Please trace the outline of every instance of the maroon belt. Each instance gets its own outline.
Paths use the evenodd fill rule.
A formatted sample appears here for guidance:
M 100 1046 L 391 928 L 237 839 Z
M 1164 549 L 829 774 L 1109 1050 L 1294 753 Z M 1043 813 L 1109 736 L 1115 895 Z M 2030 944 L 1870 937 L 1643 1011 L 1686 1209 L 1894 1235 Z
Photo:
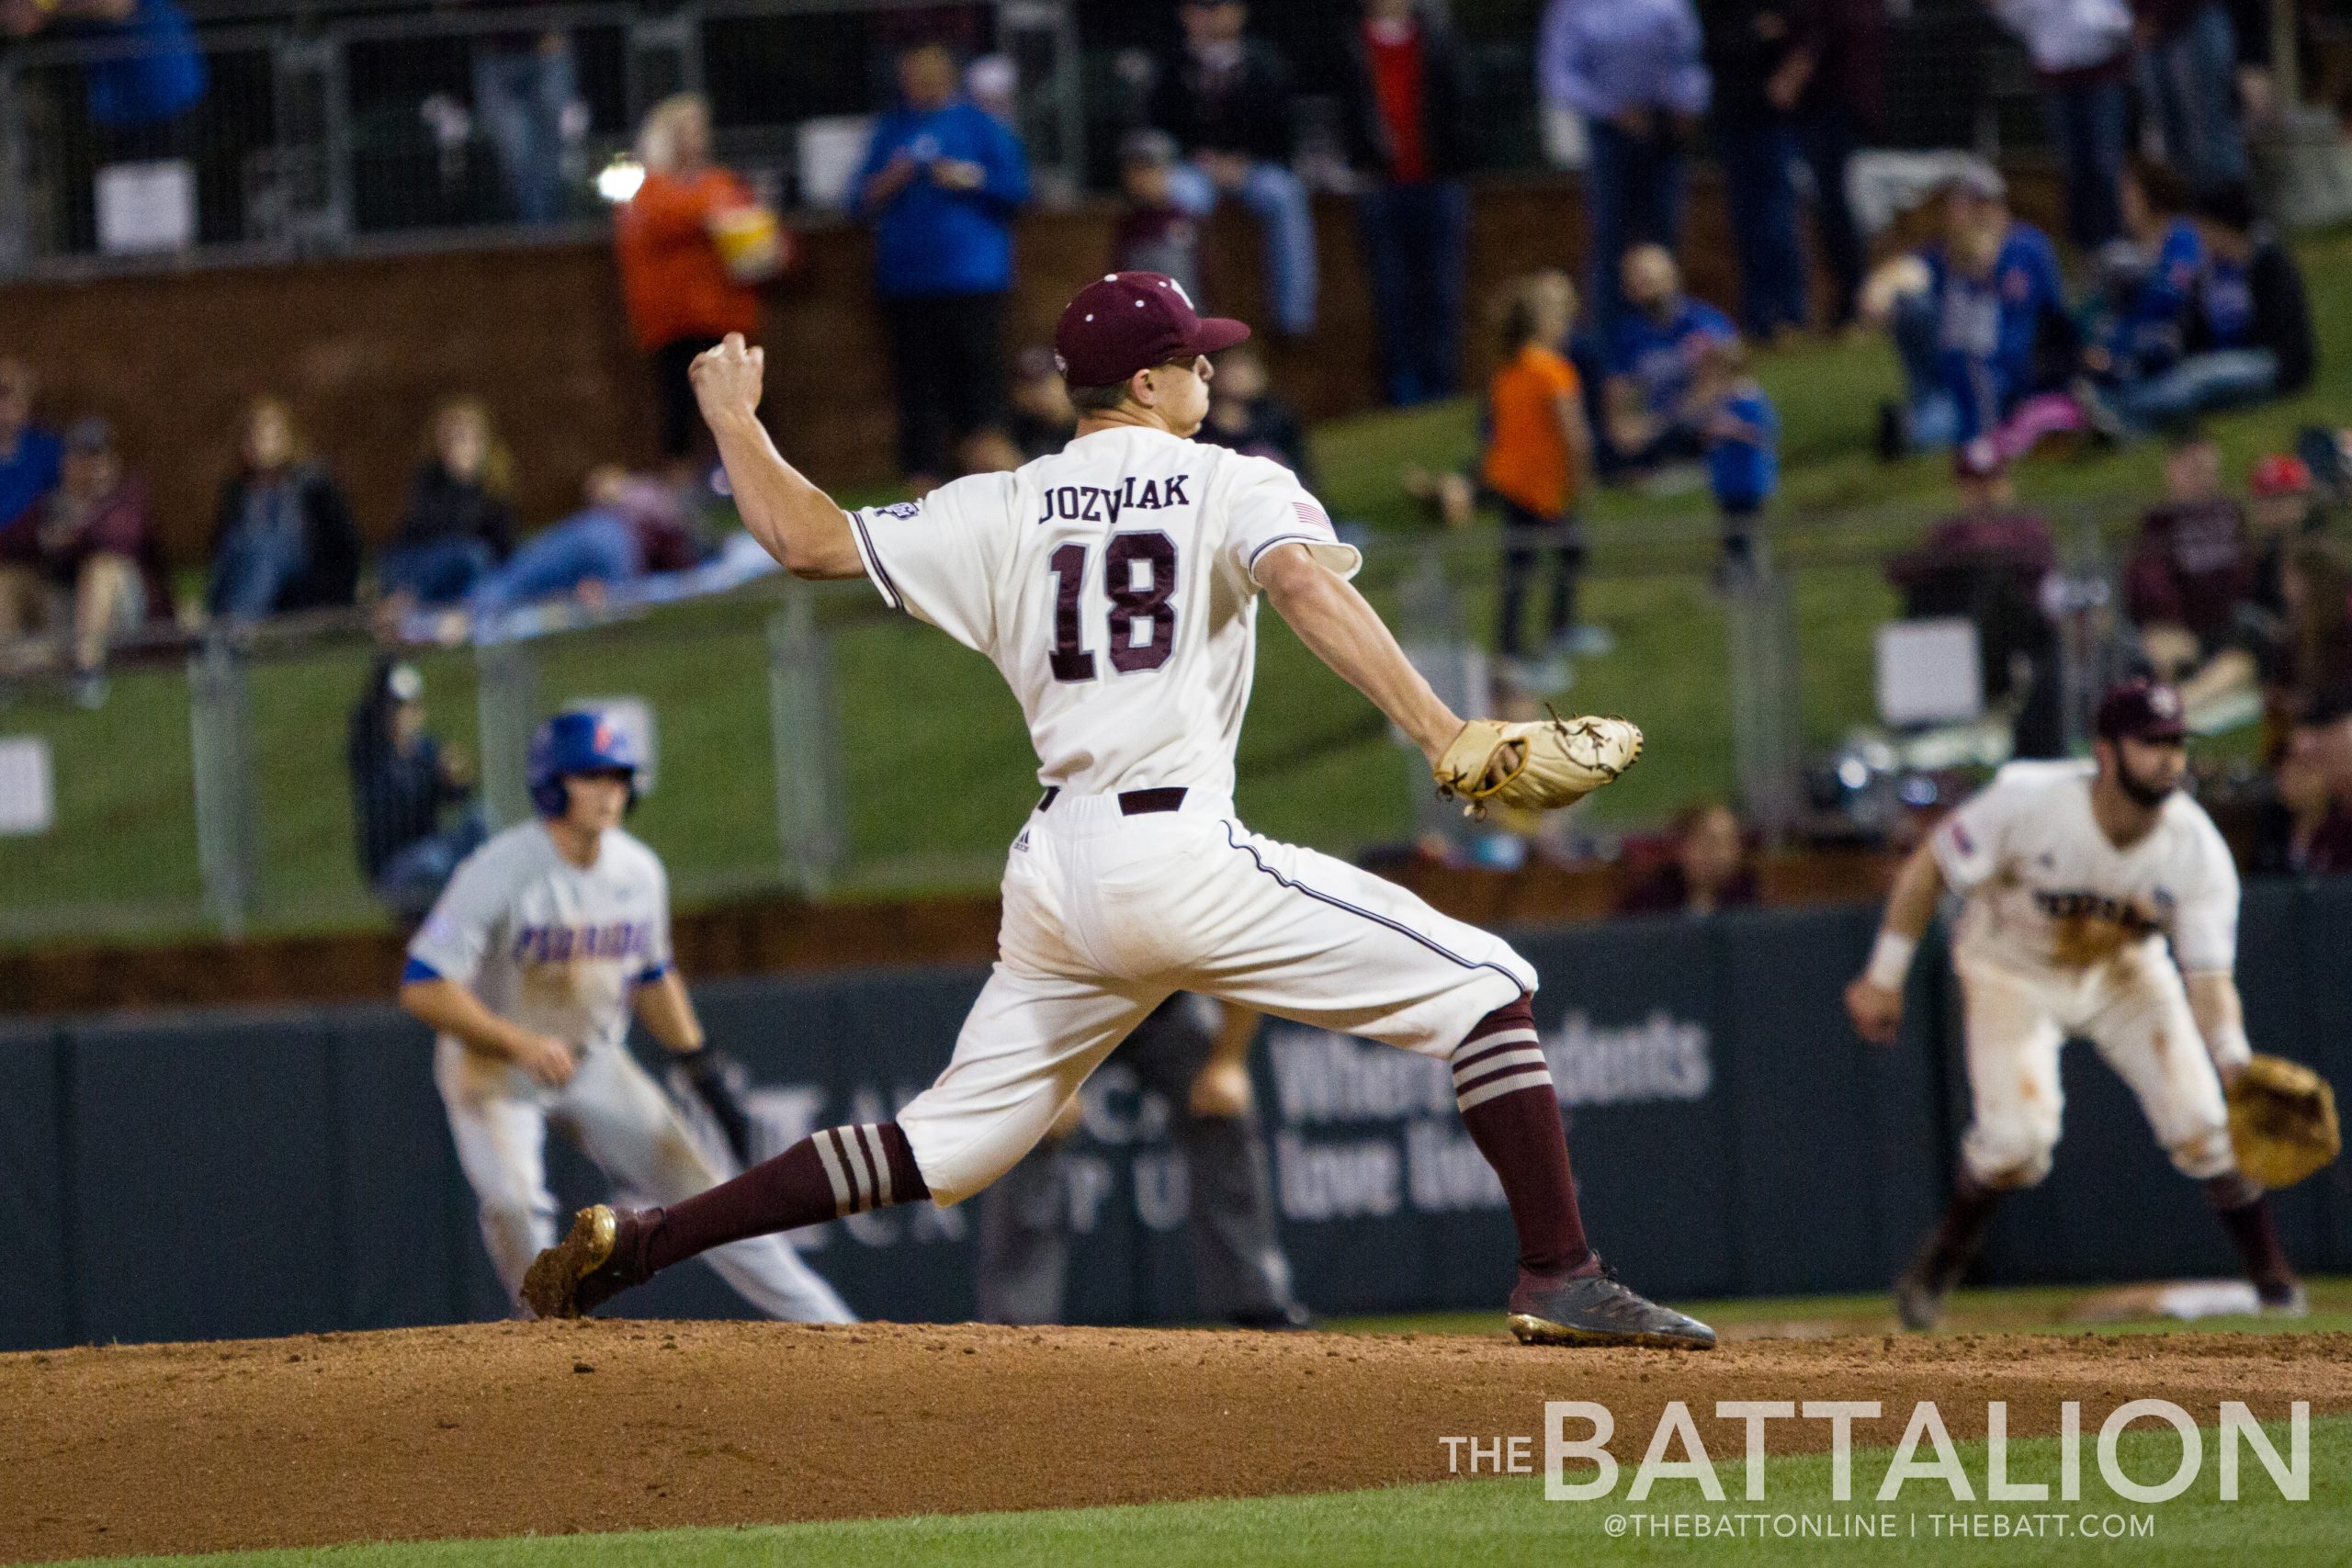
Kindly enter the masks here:
M 1124 791 L 1117 796 L 1123 815 L 1129 816 L 1173 812 L 1181 808 L 1188 792 L 1183 785 Z M 1039 813 L 1049 809 L 1061 793 L 1059 786 L 1048 786 L 1035 808 Z

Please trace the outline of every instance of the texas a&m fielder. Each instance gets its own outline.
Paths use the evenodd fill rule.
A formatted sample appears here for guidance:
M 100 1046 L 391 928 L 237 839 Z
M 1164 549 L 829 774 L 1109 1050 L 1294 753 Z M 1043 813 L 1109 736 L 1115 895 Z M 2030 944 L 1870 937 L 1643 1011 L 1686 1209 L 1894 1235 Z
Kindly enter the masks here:
M 618 825 L 636 796 L 639 760 L 629 737 L 593 711 L 560 713 L 540 728 L 530 749 L 527 777 L 539 818 L 500 832 L 462 863 L 410 947 L 400 1003 L 437 1032 L 434 1070 L 464 1170 L 478 1197 L 482 1237 L 512 1303 L 536 1254 L 555 1239 L 556 1208 L 546 1185 L 542 1153 L 548 1122 L 563 1123 L 599 1168 L 629 1188 L 661 1199 L 681 1199 L 711 1188 L 719 1176 L 625 1042 L 632 1011 L 670 1051 L 735 1142 L 747 1128 L 671 959 L 666 874 L 654 853 Z M 752 1304 L 776 1318 L 850 1322 L 848 1308 L 780 1237 L 761 1237 L 713 1253 L 709 1263 Z
M 1846 998 L 1858 1032 L 1883 1045 L 1897 1037 L 1905 971 L 1945 886 L 1964 898 L 1952 948 L 1964 998 L 1965 1056 L 1973 1105 L 1949 1209 L 1894 1286 L 1896 1307 L 1908 1328 L 1933 1327 L 1947 1292 L 1973 1258 L 2002 1195 L 2046 1177 L 2061 1127 L 2060 1047 L 2068 1036 L 2086 1036 L 2132 1090 L 2176 1168 L 2202 1184 L 2266 1309 L 2301 1314 L 2305 1293 L 2283 1254 L 2265 1191 L 2238 1169 L 2222 1087 L 2245 1071 L 2251 1054 L 2233 976 L 2240 883 L 2225 842 L 2203 808 L 2178 789 L 2187 765 L 2182 704 L 2172 687 L 2134 680 L 2109 692 L 2096 715 L 2095 762 L 2014 762 L 1945 820 L 1900 872 L 1870 964 Z
M 565 1241 L 533 1264 L 525 1297 L 541 1315 L 573 1314 L 708 1247 L 899 1202 L 956 1203 L 996 1180 L 1035 1144 L 1091 1070 L 1161 1001 L 1180 988 L 1449 1061 L 1465 1127 L 1502 1179 L 1521 1246 L 1509 1325 L 1523 1342 L 1710 1346 L 1713 1331 L 1618 1284 L 1586 1244 L 1555 1098 L 1530 1006 L 1535 972 L 1503 942 L 1340 861 L 1257 837 L 1233 816 L 1234 753 L 1253 675 L 1255 608 L 1262 592 L 1312 649 L 1420 744 L 1442 784 L 1476 800 L 1561 806 L 1609 782 L 1639 754 L 1639 731 L 1618 719 L 1516 726 L 1462 721 L 1435 697 L 1349 579 L 1361 561 L 1291 473 L 1274 463 L 1190 441 L 1206 412 L 1211 355 L 1248 336 L 1240 322 L 1199 318 L 1179 287 L 1159 274 L 1125 272 L 1089 285 L 1063 314 L 1055 344 L 1082 420 L 1068 448 L 1008 474 L 973 475 L 912 502 L 848 514 L 781 458 L 757 419 L 763 358 L 734 337 L 695 362 L 695 381 L 749 530 L 802 578 L 868 578 L 883 598 L 991 659 L 1023 705 L 1045 790 L 1007 858 L 999 960 L 941 1077 L 888 1122 L 829 1129 L 704 1196 L 642 1213 L 582 1210 Z

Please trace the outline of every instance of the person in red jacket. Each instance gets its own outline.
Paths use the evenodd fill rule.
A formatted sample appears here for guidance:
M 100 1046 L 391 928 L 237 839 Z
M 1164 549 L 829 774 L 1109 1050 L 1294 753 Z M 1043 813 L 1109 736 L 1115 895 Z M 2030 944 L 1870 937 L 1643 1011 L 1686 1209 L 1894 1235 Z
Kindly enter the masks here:
M 694 358 L 732 332 L 755 338 L 761 322 L 761 304 L 752 288 L 731 276 L 718 237 L 731 216 L 758 210 L 753 194 L 741 177 L 711 162 L 709 110 L 698 95 L 680 95 L 655 106 L 640 132 L 638 153 L 646 172 L 642 186 L 616 214 L 616 250 L 630 327 L 652 364 L 663 459 L 682 467 L 706 445 L 688 372 Z

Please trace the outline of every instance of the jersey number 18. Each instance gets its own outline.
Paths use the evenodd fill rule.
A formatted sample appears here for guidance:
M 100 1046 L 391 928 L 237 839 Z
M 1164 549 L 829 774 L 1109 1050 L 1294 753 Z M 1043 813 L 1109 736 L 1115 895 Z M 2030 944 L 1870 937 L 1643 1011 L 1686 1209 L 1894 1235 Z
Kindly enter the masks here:
M 1107 621 L 1112 665 L 1117 672 L 1129 673 L 1158 669 L 1170 659 L 1174 642 L 1176 610 L 1169 602 L 1177 583 L 1177 550 L 1173 540 L 1163 532 L 1152 531 L 1113 535 L 1103 551 L 1103 587 L 1110 604 Z M 1055 550 L 1048 562 L 1056 591 L 1051 671 L 1057 681 L 1076 682 L 1095 680 L 1098 671 L 1095 655 L 1084 647 L 1080 607 L 1091 555 L 1087 545 L 1073 542 Z M 1148 624 L 1148 638 L 1138 643 L 1135 629 L 1138 621 Z M 1137 561 L 1146 568 L 1138 585 Z

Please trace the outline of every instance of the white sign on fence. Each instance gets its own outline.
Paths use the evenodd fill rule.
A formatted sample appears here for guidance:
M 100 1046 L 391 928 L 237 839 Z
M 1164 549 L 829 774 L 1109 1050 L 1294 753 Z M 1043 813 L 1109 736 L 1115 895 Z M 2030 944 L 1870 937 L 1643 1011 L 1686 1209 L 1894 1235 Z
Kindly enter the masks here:
M 185 250 L 194 245 L 198 233 L 198 197 L 195 167 L 184 159 L 110 165 L 98 169 L 96 180 L 96 228 L 100 249 L 108 254 L 148 254 Z
M 29 835 L 48 832 L 54 824 L 54 795 L 51 750 L 47 740 L 40 737 L 0 737 L 0 834 Z

